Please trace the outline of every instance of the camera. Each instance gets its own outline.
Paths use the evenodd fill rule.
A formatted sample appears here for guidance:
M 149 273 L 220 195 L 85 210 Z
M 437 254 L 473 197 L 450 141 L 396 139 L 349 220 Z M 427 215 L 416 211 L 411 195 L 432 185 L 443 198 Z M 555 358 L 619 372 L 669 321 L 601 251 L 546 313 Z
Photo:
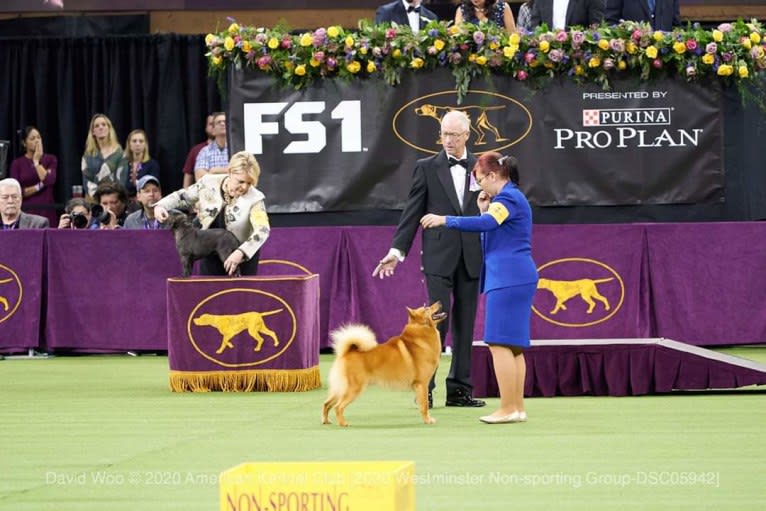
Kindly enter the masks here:
M 99 204 L 96 204 L 91 207 L 91 216 L 95 219 L 101 224 L 106 225 L 110 223 L 110 216 L 108 211 Z
M 84 214 L 78 213 L 70 213 L 69 215 L 72 228 L 77 229 L 82 229 L 87 228 L 88 224 L 88 218 Z

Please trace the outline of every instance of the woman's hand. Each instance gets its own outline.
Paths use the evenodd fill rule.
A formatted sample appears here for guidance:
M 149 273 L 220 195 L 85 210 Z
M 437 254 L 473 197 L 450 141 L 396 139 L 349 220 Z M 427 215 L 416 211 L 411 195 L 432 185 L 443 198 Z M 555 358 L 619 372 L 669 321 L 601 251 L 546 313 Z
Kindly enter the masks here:
M 241 250 L 237 249 L 231 253 L 229 257 L 224 261 L 224 268 L 230 277 L 236 272 L 239 265 L 244 260 L 244 254 Z
M 446 224 L 446 218 L 447 217 L 433 214 L 427 214 L 421 218 L 420 222 L 423 228 L 432 228 L 442 226 Z
M 485 213 L 488 209 L 491 199 L 490 195 L 486 191 L 481 191 L 477 198 L 477 205 L 481 213 Z
M 43 155 L 43 145 L 42 140 L 39 140 L 36 144 L 32 159 L 35 165 L 36 166 L 40 164 L 41 159 Z
M 169 216 L 168 212 L 167 211 L 164 207 L 158 205 L 154 207 L 154 215 L 157 220 L 161 223 L 165 222 Z
M 68 214 L 62 214 L 59 220 L 59 223 L 58 228 L 61 229 L 70 229 L 71 227 L 71 216 Z

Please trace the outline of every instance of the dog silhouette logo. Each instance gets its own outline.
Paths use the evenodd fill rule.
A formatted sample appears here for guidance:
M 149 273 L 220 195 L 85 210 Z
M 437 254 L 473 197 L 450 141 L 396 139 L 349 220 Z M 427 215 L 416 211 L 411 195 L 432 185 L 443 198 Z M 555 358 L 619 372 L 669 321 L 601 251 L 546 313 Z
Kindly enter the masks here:
M 539 275 L 538 289 L 533 306 L 533 312 L 545 321 L 561 326 L 572 327 L 582 327 L 591 326 L 608 320 L 616 314 L 623 304 L 625 292 L 622 278 L 615 270 L 602 262 L 585 258 L 567 258 L 548 262 L 538 268 Z
M 263 290 L 244 288 L 233 288 L 217 292 L 201 300 L 190 312 L 187 321 L 187 332 L 189 341 L 199 355 L 223 367 L 254 367 L 270 361 L 282 355 L 290 346 L 297 336 L 298 323 L 294 310 L 286 300 L 281 297 Z
M 0 323 L 6 321 L 16 313 L 22 301 L 23 293 L 23 288 L 20 280 L 18 276 L 12 269 L 0 263 Z
M 392 122 L 395 135 L 408 146 L 427 153 L 436 154 L 442 149 L 439 131 L 442 117 L 449 111 L 454 110 L 465 112 L 471 121 L 470 126 L 471 136 L 468 141 L 468 145 L 475 154 L 492 151 L 501 151 L 518 143 L 528 136 L 532 128 L 532 115 L 525 105 L 510 97 L 495 92 L 479 90 L 469 90 L 465 96 L 461 105 L 458 105 L 455 91 L 451 90 L 426 95 L 415 99 L 402 106 L 395 114 Z

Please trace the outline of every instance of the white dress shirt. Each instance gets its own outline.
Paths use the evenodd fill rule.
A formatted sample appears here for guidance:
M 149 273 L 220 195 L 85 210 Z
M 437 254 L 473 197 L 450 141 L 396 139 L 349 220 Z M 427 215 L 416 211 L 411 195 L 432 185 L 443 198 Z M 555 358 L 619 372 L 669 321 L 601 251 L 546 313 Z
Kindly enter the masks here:
M 566 29 L 566 17 L 569 1 L 570 0 L 553 0 L 552 25 L 551 29 Z
M 420 12 L 407 12 L 409 23 L 413 33 L 418 33 L 420 29 Z M 411 3 L 405 0 L 402 0 L 406 12 L 409 6 L 416 7 L 422 7 L 419 2 L 414 1 Z

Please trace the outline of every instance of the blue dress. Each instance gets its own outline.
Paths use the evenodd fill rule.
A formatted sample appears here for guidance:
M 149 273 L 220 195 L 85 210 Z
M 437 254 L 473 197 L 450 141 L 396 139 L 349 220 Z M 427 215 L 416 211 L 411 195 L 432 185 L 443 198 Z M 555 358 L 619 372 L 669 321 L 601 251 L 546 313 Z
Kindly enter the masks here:
M 530 206 L 523 193 L 510 181 L 491 202 L 487 212 L 477 217 L 446 217 L 446 227 L 468 232 L 481 232 L 484 260 L 481 277 L 481 291 L 486 294 L 484 339 L 486 343 L 522 347 L 528 347 L 530 342 L 530 322 L 532 302 L 537 288 L 538 274 L 531 252 L 532 215 Z
M 486 13 L 487 17 L 487 22 L 493 23 L 502 28 L 506 27 L 503 19 L 505 6 L 505 1 L 497 1 L 489 13 Z M 480 22 L 474 11 L 470 17 L 466 16 L 466 13 L 461 4 L 460 8 L 465 22 L 478 25 Z

